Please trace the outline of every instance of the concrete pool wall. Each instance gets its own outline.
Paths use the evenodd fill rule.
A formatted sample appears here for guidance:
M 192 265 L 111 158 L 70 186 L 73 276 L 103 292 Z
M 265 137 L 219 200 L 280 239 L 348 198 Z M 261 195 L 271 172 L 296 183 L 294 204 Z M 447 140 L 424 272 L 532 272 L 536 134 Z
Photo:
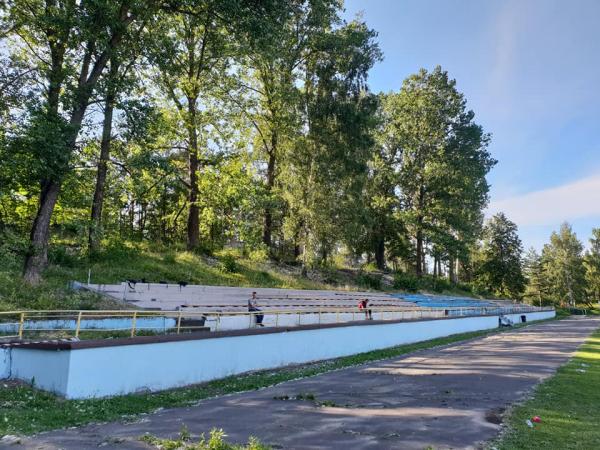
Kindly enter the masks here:
M 168 336 L 151 336 L 129 339 L 65 342 L 43 342 L 0 347 L 0 373 L 3 377 L 33 382 L 36 387 L 56 393 L 67 398 L 78 399 L 119 395 L 145 391 L 155 391 L 204 382 L 250 371 L 267 369 L 339 357 L 468 332 L 494 329 L 499 326 L 499 315 L 392 322 L 379 321 L 324 325 L 309 325 L 293 328 L 270 328 Z M 523 315 L 530 321 L 548 319 L 556 316 L 553 310 L 518 314 L 510 318 L 519 323 Z

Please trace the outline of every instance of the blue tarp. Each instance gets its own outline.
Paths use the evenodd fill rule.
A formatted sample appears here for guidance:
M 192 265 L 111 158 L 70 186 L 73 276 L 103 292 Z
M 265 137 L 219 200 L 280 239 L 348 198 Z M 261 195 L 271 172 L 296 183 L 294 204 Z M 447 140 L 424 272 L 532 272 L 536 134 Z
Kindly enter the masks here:
M 440 295 L 416 294 L 392 294 L 394 297 L 414 303 L 419 306 L 429 308 L 434 308 L 438 307 L 442 308 L 455 307 L 492 307 L 497 305 L 489 301 L 456 296 Z

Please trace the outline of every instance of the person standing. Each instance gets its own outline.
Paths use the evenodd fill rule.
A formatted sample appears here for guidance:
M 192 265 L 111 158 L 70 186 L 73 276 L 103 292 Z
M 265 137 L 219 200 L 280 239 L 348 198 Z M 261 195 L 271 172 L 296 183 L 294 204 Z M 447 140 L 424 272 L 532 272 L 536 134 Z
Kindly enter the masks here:
M 259 306 L 257 300 L 257 294 L 256 292 L 252 292 L 251 298 L 248 299 L 248 312 L 255 313 L 255 312 L 259 312 L 262 310 L 257 306 Z M 253 314 L 254 318 L 255 316 L 256 325 L 259 326 L 263 327 L 265 325 L 261 322 L 263 322 L 264 316 L 263 314 Z

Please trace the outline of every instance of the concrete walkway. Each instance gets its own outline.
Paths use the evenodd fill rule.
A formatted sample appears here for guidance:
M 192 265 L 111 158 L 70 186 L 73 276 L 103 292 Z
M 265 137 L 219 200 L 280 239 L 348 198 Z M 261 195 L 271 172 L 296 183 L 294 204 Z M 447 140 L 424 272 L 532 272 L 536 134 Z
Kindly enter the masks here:
M 503 412 L 511 404 L 525 397 L 535 385 L 555 372 L 600 324 L 600 320 L 592 318 L 574 318 L 531 326 L 522 329 L 412 354 L 407 356 L 286 383 L 258 391 L 228 396 L 204 401 L 193 407 L 165 410 L 148 415 L 133 423 L 113 423 L 47 433 L 27 440 L 13 448 L 32 449 L 136 449 L 149 448 L 137 439 L 146 432 L 162 437 L 175 437 L 184 424 L 194 436 L 215 427 L 225 429 L 230 441 L 243 443 L 251 434 L 275 448 L 296 449 L 375 449 L 474 448 L 497 435 Z M 285 396 L 294 397 L 307 394 L 313 394 L 304 400 L 281 400 Z

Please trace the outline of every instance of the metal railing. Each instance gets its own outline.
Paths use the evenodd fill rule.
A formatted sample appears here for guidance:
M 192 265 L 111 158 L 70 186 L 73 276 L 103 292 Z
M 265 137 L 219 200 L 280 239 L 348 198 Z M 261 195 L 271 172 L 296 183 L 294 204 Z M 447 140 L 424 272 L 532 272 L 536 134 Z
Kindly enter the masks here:
M 129 310 L 100 311 L 92 310 L 13 311 L 0 312 L 0 339 L 42 339 L 75 338 L 81 339 L 123 337 L 152 334 L 178 334 L 195 331 L 216 331 L 252 328 L 260 326 L 273 327 L 290 327 L 313 324 L 320 325 L 369 320 L 388 321 L 404 321 L 456 317 L 513 314 L 554 310 L 550 307 L 542 308 L 525 305 L 513 305 L 504 307 L 411 308 L 395 307 L 370 307 L 365 311 L 355 307 L 287 309 L 273 309 L 265 307 L 253 312 L 241 311 L 191 310 L 165 311 Z

